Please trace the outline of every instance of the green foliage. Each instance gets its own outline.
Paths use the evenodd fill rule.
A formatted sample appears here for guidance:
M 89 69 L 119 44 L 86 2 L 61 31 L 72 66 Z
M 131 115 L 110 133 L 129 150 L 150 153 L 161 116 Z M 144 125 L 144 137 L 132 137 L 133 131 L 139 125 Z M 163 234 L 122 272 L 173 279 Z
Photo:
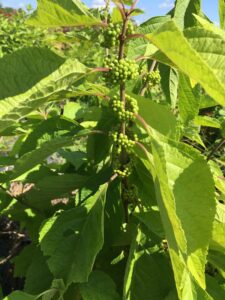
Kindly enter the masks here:
M 5 54 L 9 54 L 15 52 L 15 51 L 25 47 L 33 47 L 31 46 L 42 47 L 47 46 L 44 40 L 46 32 L 38 28 L 35 29 L 27 26 L 26 23 L 27 17 L 26 13 L 22 10 L 17 11 L 13 11 L 10 13 L 4 13 L 5 9 L 0 15 L 0 57 L 4 56 Z
M 225 231 L 224 136 L 225 76 L 223 3 L 220 2 L 221 29 L 213 25 L 202 12 L 199 0 L 176 1 L 174 8 L 165 16 L 151 18 L 138 27 L 132 17 L 141 12 L 134 1 L 114 1 L 115 7 L 110 11 L 110 1 L 106 1 L 106 7 L 102 9 L 90 9 L 79 0 L 39 0 L 37 9 L 28 18 L 22 11 L 9 19 L 2 15 L 3 38 L 0 42 L 7 46 L 0 61 L 0 168 L 0 197 L 1 217 L 5 216 L 20 223 L 18 229 L 10 231 L 5 227 L 0 230 L 0 241 L 8 235 L 14 241 L 12 257 L 1 253 L 0 266 L 3 259 L 14 261 L 14 275 L 24 279 L 24 287 L 8 295 L 2 286 L 3 300 L 41 299 L 46 300 L 149 300 L 219 300 L 225 298 Z M 41 40 L 44 34 L 52 46 L 44 49 Z M 10 30 L 16 26 L 20 29 L 11 36 Z M 35 27 L 47 28 L 41 31 Z

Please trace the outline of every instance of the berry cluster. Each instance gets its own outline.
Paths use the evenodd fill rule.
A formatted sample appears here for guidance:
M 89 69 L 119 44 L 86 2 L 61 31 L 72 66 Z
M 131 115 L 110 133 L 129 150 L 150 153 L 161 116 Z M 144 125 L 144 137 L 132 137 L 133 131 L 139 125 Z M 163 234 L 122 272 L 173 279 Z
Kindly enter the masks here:
M 135 34 L 135 30 L 134 25 L 131 21 L 129 21 L 127 27 L 127 35 L 130 35 Z
M 156 85 L 160 83 L 161 78 L 159 70 L 155 70 L 157 71 L 153 71 L 147 74 L 145 74 L 143 78 L 145 82 L 147 82 L 150 87 L 156 86 Z
M 104 39 L 103 46 L 110 49 L 111 48 L 117 46 L 119 43 L 119 37 L 121 33 L 122 29 L 122 24 L 118 23 L 117 24 L 109 23 L 108 27 L 107 28 L 104 32 Z M 127 26 L 127 30 L 126 34 L 129 35 L 131 35 L 135 33 L 134 24 L 130 21 Z
M 121 166 L 119 162 L 117 161 L 115 164 L 114 169 L 115 175 L 116 173 L 119 177 L 124 178 L 129 177 L 131 175 L 132 171 L 132 166 L 130 162 L 125 165 Z
M 126 96 L 126 104 L 124 108 L 124 105 L 119 98 L 120 97 L 114 96 L 113 99 L 111 101 L 111 105 L 113 110 L 116 114 L 119 120 L 123 122 L 128 122 L 136 120 L 134 114 L 138 113 L 138 107 L 136 99 L 133 98 L 127 95 Z
M 128 203 L 135 203 L 137 201 L 138 197 L 138 190 L 136 186 L 136 185 L 133 184 L 131 185 L 126 189 L 124 189 L 123 193 L 123 197 L 126 201 Z
M 121 32 L 121 24 L 116 24 L 110 23 L 104 33 L 104 41 L 103 45 L 107 48 L 110 48 L 118 45 L 119 41 L 119 36 Z
M 133 152 L 134 144 L 135 146 L 135 141 L 130 139 L 129 138 L 128 136 L 123 134 L 124 133 L 112 132 L 111 135 L 112 138 L 114 143 L 116 144 L 116 153 L 119 154 L 122 152 L 122 149 L 126 150 L 126 152 L 130 154 L 131 153 Z
M 139 73 L 139 68 L 135 61 L 127 59 L 127 58 L 119 60 L 116 58 L 107 57 L 104 62 L 104 67 L 111 69 L 106 74 L 106 80 L 107 78 L 110 83 L 116 84 L 125 83 L 126 81 L 134 79 L 138 77 Z

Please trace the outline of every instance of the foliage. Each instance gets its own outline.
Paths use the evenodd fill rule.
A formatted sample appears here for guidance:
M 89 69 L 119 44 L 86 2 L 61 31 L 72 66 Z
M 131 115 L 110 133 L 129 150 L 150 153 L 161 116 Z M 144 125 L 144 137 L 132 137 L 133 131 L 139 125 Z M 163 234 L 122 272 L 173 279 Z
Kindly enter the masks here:
M 19 222 L 20 228 L 13 232 L 5 229 L 0 235 L 13 234 L 15 240 L 14 253 L 8 258 L 4 256 L 0 262 L 12 260 L 15 265 L 14 276 L 24 278 L 23 291 L 13 291 L 9 296 L 3 291 L 4 300 L 42 299 L 111 300 L 160 300 L 185 299 L 218 300 L 225 298 L 225 207 L 224 151 L 225 82 L 224 3 L 220 1 L 221 28 L 216 27 L 202 12 L 199 0 L 177 0 L 174 9 L 166 16 L 151 18 L 139 26 L 135 24 L 134 17 L 143 12 L 136 7 L 137 1 L 114 1 L 115 7 L 110 11 L 110 0 L 102 10 L 89 9 L 79 0 L 39 0 L 37 10 L 30 15 L 25 25 L 26 16 L 22 15 L 24 29 L 30 31 L 30 25 L 50 29 L 54 32 L 49 41 L 54 44 L 62 42 L 63 46 L 58 52 L 41 48 L 42 44 L 37 42 L 37 48 L 22 42 L 17 48 L 11 40 L 6 52 L 14 52 L 0 59 L 0 131 L 3 142 L 0 160 L 0 199 L 1 215 Z M 12 26 L 19 16 L 7 22 L 7 26 Z M 29 246 L 23 247 L 24 240 L 29 240 Z M 10 141 L 10 147 L 6 148 L 5 141 Z M 6 30 L 3 37 L 8 39 L 9 35 Z M 37 41 L 41 38 L 37 30 Z
M 35 47 L 33 46 L 41 47 L 46 45 L 43 40 L 45 34 L 42 29 L 36 28 L 35 29 L 27 26 L 26 24 L 27 16 L 26 12 L 20 9 L 19 11 L 6 9 L 1 8 L 0 11 L 0 57 L 6 54 L 9 54 L 19 49 L 26 47 Z

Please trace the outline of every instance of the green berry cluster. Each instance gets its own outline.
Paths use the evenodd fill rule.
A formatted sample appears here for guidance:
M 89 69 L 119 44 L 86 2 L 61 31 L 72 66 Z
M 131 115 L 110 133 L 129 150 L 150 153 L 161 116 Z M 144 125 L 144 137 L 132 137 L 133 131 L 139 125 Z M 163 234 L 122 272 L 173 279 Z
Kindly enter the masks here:
M 105 48 L 109 48 L 109 49 L 113 47 L 118 46 L 119 42 L 119 38 L 122 31 L 122 24 L 120 23 L 115 24 L 113 23 L 109 23 L 107 28 L 105 29 L 103 34 L 104 36 L 104 40 L 103 45 Z M 135 33 L 135 28 L 133 22 L 129 21 L 127 26 L 127 30 L 126 35 L 131 35 Z
M 125 165 L 121 166 L 119 162 L 120 161 L 116 161 L 115 165 L 114 166 L 114 173 L 118 175 L 119 177 L 124 178 L 129 177 L 131 175 L 132 171 L 132 166 L 131 162 L 130 162 Z
M 129 21 L 128 23 L 127 30 L 127 35 L 130 35 L 135 34 L 135 30 L 133 22 Z
M 114 112 L 117 116 L 119 120 L 123 122 L 128 122 L 136 120 L 134 114 L 138 113 L 138 107 L 136 99 L 133 98 L 128 95 L 126 95 L 126 104 L 124 108 L 124 104 L 121 101 L 118 96 L 114 96 L 112 100 L 111 101 L 111 105 Z
M 129 137 L 128 136 L 123 134 L 124 133 L 113 132 L 110 134 L 116 146 L 116 153 L 117 155 L 121 153 L 123 148 L 126 152 L 130 154 L 131 152 L 132 154 L 135 143 L 135 140 L 129 139 Z M 135 138 L 136 140 L 136 135 Z
M 121 24 L 116 24 L 110 23 L 107 28 L 104 32 L 104 44 L 103 42 L 104 47 L 109 48 L 116 46 L 119 44 L 119 36 L 121 32 Z
M 123 194 L 123 198 L 127 201 L 125 202 L 131 203 L 135 203 L 137 201 L 138 197 L 138 190 L 136 185 L 132 184 L 133 185 L 128 185 L 130 186 L 126 189 L 124 189 Z
M 159 70 L 155 70 L 157 71 L 153 71 L 147 74 L 145 74 L 143 78 L 145 82 L 147 82 L 150 87 L 156 86 L 156 85 L 160 83 L 161 78 Z
M 106 57 L 104 63 L 104 67 L 111 69 L 106 74 L 106 79 L 111 83 L 116 84 L 125 83 L 126 81 L 134 79 L 138 77 L 139 73 L 139 68 L 135 61 L 134 60 L 130 60 L 126 58 L 119 60 L 119 62 L 117 58 Z

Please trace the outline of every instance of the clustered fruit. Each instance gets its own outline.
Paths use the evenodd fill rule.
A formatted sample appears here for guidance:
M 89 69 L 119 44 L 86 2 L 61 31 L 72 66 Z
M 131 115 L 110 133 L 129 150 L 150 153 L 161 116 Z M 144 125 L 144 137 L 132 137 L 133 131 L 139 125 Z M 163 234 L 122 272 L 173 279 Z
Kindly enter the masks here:
M 138 197 L 138 190 L 136 185 L 132 184 L 128 187 L 129 188 L 124 189 L 123 193 L 123 197 L 127 203 L 135 203 Z
M 134 25 L 131 21 L 129 21 L 127 27 L 127 35 L 130 35 L 135 34 L 135 30 Z
M 145 82 L 147 82 L 150 87 L 156 86 L 156 85 L 160 83 L 161 78 L 159 70 L 155 70 L 157 71 L 148 72 L 150 73 L 145 74 L 143 78 Z
M 104 32 L 104 41 L 103 46 L 110 49 L 111 48 L 117 46 L 119 43 L 119 37 L 122 31 L 122 24 L 120 23 L 109 23 L 108 26 Z M 131 35 L 135 33 L 134 24 L 130 21 L 127 26 L 127 35 Z
M 118 96 L 114 96 L 110 103 L 112 107 L 113 111 L 117 116 L 119 120 L 123 122 L 127 122 L 127 123 L 135 120 L 135 115 L 133 115 L 138 113 L 138 107 L 136 99 L 133 98 L 128 95 L 126 95 L 126 101 L 125 108 L 123 103 Z
M 115 161 L 117 162 L 114 162 L 114 173 L 118 175 L 119 177 L 124 178 L 129 177 L 131 175 L 132 171 L 132 166 L 131 162 L 130 162 L 125 165 L 123 165 L 121 166 L 119 161 Z
M 138 139 L 137 135 L 132 132 L 131 128 L 135 119 L 135 115 L 138 111 L 138 105 L 136 99 L 135 99 L 128 95 L 125 95 L 125 103 L 120 99 L 119 95 L 115 95 L 110 101 L 110 105 L 113 111 L 119 119 L 120 123 L 119 128 L 116 128 L 116 130 L 110 133 L 114 146 L 114 152 L 116 157 L 119 163 L 119 157 L 123 150 L 128 154 L 133 153 L 134 149 L 135 143 Z M 114 168 L 114 172 L 118 174 L 121 178 L 128 177 L 131 173 L 132 168 L 130 165 L 125 167 L 120 165 L 119 164 Z M 120 126 L 124 123 L 128 125 L 126 129 L 126 134 L 119 131 Z
M 119 36 L 121 32 L 121 24 L 117 23 L 117 24 L 110 23 L 107 28 L 104 32 L 104 45 L 106 48 L 110 48 L 118 45 L 119 41 Z
M 129 154 L 133 152 L 133 149 L 135 144 L 135 140 L 131 139 L 126 135 L 125 134 L 116 132 L 112 132 L 111 135 L 112 139 L 116 146 L 116 154 L 120 154 L 122 151 L 122 149 L 127 150 L 125 151 Z M 136 140 L 136 135 L 135 138 Z
M 139 73 L 139 68 L 137 64 L 134 60 L 132 60 L 125 58 L 118 61 L 118 59 L 117 58 L 107 57 L 104 62 L 104 67 L 109 68 L 109 72 L 106 73 L 106 79 L 111 83 L 115 84 L 119 84 L 124 83 L 129 80 L 135 79 L 138 77 Z

